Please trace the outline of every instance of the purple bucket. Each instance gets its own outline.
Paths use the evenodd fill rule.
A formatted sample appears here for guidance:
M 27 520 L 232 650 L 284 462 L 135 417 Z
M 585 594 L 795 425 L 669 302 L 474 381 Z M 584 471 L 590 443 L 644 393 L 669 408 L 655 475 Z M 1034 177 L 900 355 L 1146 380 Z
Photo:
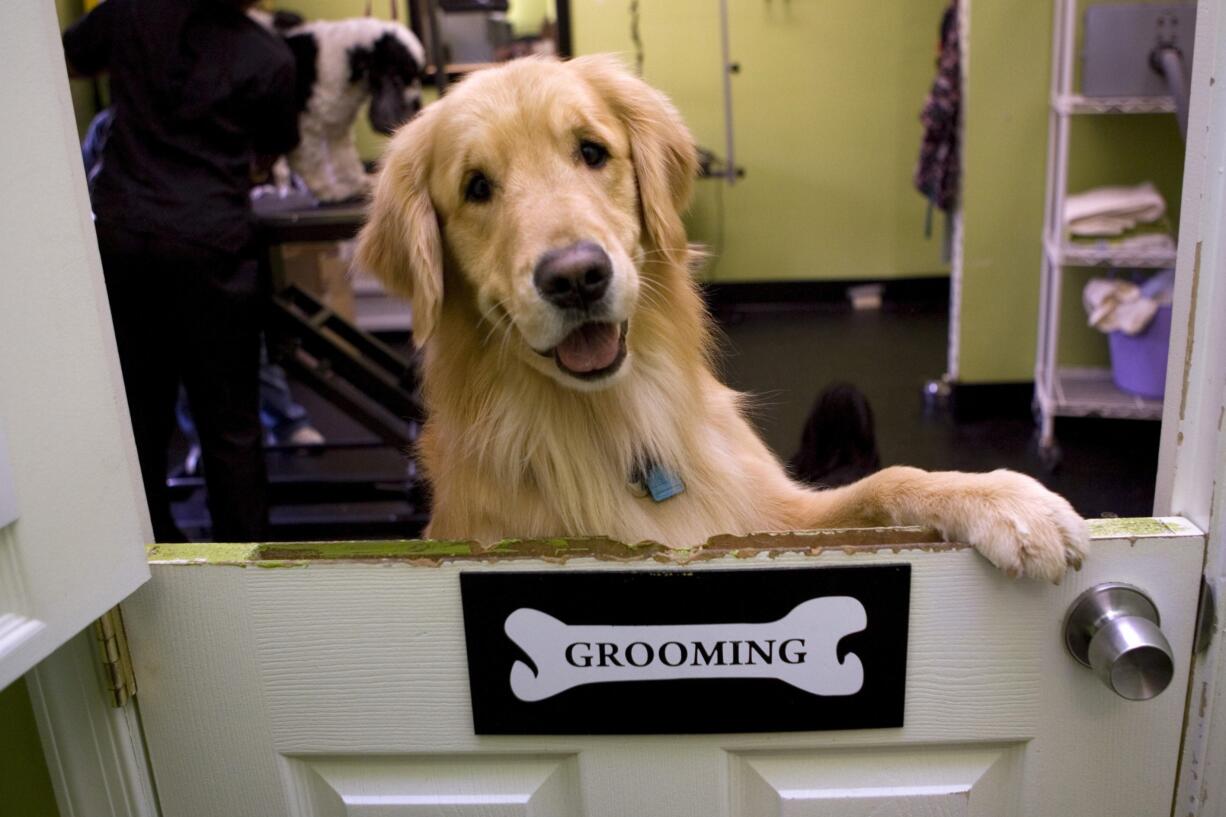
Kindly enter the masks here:
M 1139 335 L 1129 335 L 1119 331 L 1109 332 L 1109 344 L 1113 378 L 1115 383 L 1121 390 L 1150 399 L 1161 399 L 1164 394 L 1172 313 L 1171 305 L 1165 304 L 1160 306 L 1149 326 Z

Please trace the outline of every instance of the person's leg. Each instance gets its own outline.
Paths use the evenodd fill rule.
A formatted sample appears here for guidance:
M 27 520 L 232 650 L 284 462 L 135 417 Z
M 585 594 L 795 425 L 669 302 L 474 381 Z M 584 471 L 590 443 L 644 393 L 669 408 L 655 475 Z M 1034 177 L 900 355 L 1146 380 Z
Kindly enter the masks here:
M 188 452 L 185 456 L 182 467 L 183 472 L 191 477 L 199 472 L 201 455 L 199 440 L 194 421 L 191 416 L 190 408 L 187 399 L 186 391 L 181 385 L 176 398 L 175 412 L 176 420 L 180 431 L 188 442 Z
M 263 449 L 263 434 L 258 411 L 258 368 L 263 302 L 258 284 L 256 263 L 252 260 L 196 250 L 183 281 L 181 316 L 188 336 L 184 359 L 183 379 L 201 442 L 202 460 L 215 541 L 259 541 L 266 535 L 268 518 L 267 481 Z
M 322 436 L 311 427 L 310 419 L 305 408 L 295 400 L 289 386 L 288 378 L 283 368 L 270 360 L 265 339 L 261 339 L 259 379 L 260 383 L 260 411 L 262 422 L 277 443 L 293 443 L 295 435 L 309 428 L 319 440 L 305 444 L 318 444 L 322 442 Z M 308 440 L 314 438 L 307 435 Z
M 149 252 L 148 244 L 144 238 L 100 225 L 98 229 L 99 246 L 130 416 L 155 539 L 159 542 L 186 541 L 172 517 L 166 481 L 168 449 L 173 425 L 175 398 L 178 386 L 178 366 L 175 354 L 174 327 L 166 320 L 170 306 L 166 270 Z

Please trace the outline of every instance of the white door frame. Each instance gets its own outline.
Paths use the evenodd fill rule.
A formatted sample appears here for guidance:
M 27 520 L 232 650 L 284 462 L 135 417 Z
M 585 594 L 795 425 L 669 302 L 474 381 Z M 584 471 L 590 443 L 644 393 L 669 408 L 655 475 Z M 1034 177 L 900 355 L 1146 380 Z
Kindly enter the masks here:
M 1190 116 L 1183 186 L 1174 307 L 1155 513 L 1182 515 L 1196 524 L 1209 535 L 1204 578 L 1213 592 L 1216 625 L 1208 648 L 1197 660 L 1190 685 L 1186 735 L 1173 814 L 1197 817 L 1226 817 L 1226 793 L 1220 785 L 1226 778 L 1226 652 L 1221 643 L 1221 625 L 1226 612 L 1226 455 L 1226 241 L 1226 96 L 1226 4 L 1221 0 L 1201 0 L 1198 5 Z
M 61 817 L 158 817 L 159 812 L 135 702 L 131 700 L 118 709 L 109 702 L 93 635 L 88 629 L 68 641 L 25 676 L 59 811 Z
M 1200 0 L 1188 146 L 1184 182 L 1174 321 L 1155 514 L 1186 516 L 1210 533 L 1206 575 L 1216 591 L 1219 631 L 1226 609 L 1226 500 L 1212 491 L 1215 484 L 1226 486 L 1226 435 L 1222 430 L 1226 376 L 1226 322 L 1210 323 L 1210 315 L 1226 316 L 1226 180 L 1219 169 L 1226 166 L 1226 0 Z M 157 813 L 134 710 L 113 710 L 89 683 L 84 663 L 93 652 L 87 636 L 78 636 L 29 675 L 35 710 L 63 816 L 106 813 L 121 817 L 150 817 Z M 1226 671 L 1226 653 L 1217 637 L 1196 668 L 1190 691 L 1195 704 L 1190 714 L 1176 802 L 1176 815 L 1226 816 L 1226 792 L 1201 784 L 1226 778 L 1226 683 L 1217 683 Z M 109 812 L 100 812 L 97 791 L 108 791 Z

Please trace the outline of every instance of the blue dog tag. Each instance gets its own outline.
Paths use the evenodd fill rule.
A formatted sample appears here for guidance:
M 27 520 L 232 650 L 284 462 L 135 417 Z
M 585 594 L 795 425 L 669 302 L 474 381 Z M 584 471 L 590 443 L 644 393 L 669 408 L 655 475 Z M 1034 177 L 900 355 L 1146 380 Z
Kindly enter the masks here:
M 645 480 L 646 488 L 655 502 L 662 502 L 684 492 L 685 488 L 683 481 L 676 475 L 657 464 L 651 463 L 646 471 Z

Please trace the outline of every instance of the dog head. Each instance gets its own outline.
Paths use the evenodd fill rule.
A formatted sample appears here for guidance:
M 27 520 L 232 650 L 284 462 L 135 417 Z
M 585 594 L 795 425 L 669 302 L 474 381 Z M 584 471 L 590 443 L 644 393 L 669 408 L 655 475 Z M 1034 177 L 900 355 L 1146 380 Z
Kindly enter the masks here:
M 424 65 L 424 49 L 416 37 L 406 26 L 393 22 L 380 24 L 383 30 L 372 42 L 352 47 L 348 53 L 351 83 L 363 83 L 370 93 L 369 120 L 373 130 L 389 135 L 421 109 L 421 72 Z
M 398 132 L 385 155 L 367 225 L 360 236 L 358 261 L 411 301 L 416 342 L 421 345 L 437 327 L 446 305 L 462 299 L 472 309 L 447 310 L 448 320 L 472 322 L 471 334 L 493 348 L 512 350 L 516 359 L 571 389 L 594 390 L 612 383 L 633 365 L 636 312 L 664 306 L 652 295 L 661 275 L 685 276 L 688 252 L 681 214 L 688 202 L 697 164 L 692 138 L 667 98 L 627 72 L 613 57 L 601 56 L 571 60 L 527 59 L 474 74 Z

